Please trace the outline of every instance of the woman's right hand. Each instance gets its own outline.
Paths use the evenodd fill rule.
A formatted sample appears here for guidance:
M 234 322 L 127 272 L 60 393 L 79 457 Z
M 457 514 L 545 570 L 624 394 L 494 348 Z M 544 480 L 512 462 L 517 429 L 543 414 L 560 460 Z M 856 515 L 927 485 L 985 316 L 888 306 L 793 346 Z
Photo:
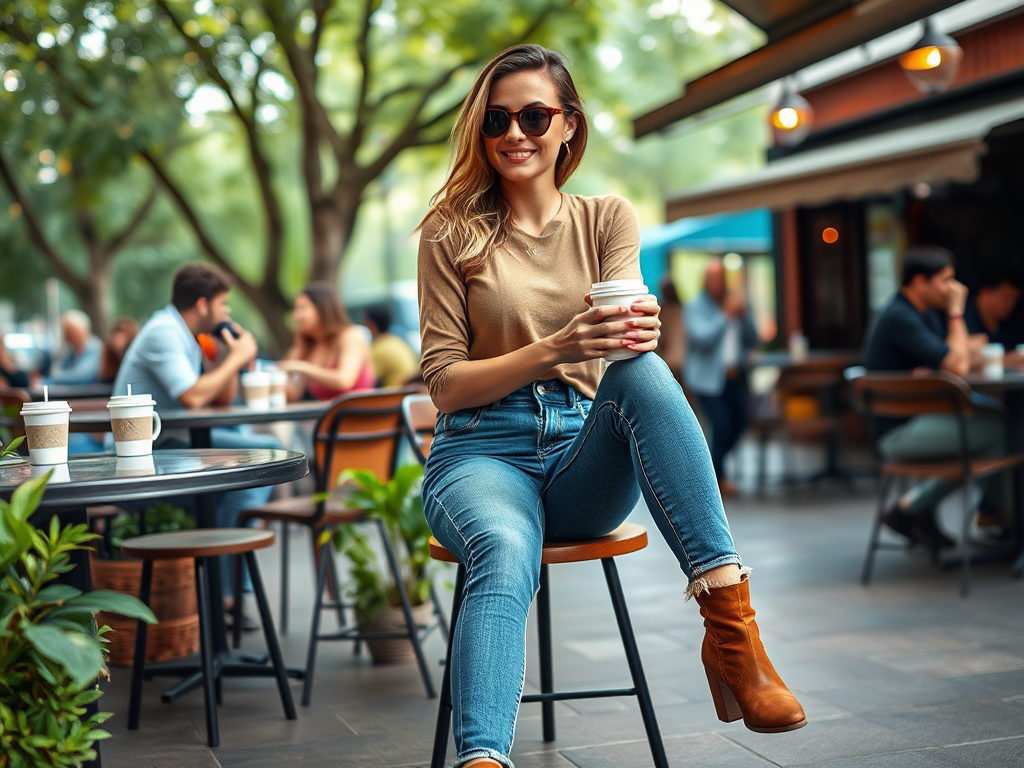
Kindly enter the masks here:
M 606 357 L 614 352 L 634 347 L 657 338 L 659 322 L 657 317 L 649 316 L 636 317 L 627 306 L 602 306 L 592 308 L 574 317 L 564 328 L 546 339 L 554 351 L 558 364 L 583 362 Z M 628 332 L 636 332 L 637 338 L 621 338 Z

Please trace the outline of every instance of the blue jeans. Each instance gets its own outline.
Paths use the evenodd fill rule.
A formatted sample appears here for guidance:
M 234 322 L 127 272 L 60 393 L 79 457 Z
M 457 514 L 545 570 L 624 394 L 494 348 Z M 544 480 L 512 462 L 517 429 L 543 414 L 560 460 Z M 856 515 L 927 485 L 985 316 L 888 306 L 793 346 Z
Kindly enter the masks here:
M 745 374 L 735 378 L 726 380 L 723 392 L 719 395 L 697 395 L 700 406 L 711 425 L 710 451 L 715 474 L 721 480 L 725 480 L 724 465 L 725 457 L 734 447 L 749 425 L 748 408 L 748 391 Z
M 529 607 L 538 588 L 543 541 L 592 539 L 611 532 L 629 515 L 641 493 L 660 531 L 690 580 L 719 566 L 740 561 L 729 530 L 704 436 L 676 381 L 663 361 L 651 353 L 610 365 L 592 402 L 560 381 L 536 382 L 489 406 L 439 415 L 423 488 L 424 509 L 433 534 L 466 565 L 465 595 L 453 640 L 452 669 L 453 730 L 460 766 L 472 758 L 489 757 L 507 766 L 525 671 L 525 629 Z

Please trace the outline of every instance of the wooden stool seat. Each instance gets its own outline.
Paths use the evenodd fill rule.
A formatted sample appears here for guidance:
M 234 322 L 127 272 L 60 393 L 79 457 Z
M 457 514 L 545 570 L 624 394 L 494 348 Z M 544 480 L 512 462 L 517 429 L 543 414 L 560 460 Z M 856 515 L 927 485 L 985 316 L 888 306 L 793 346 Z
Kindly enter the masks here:
M 647 530 L 642 526 L 632 523 L 624 523 L 604 537 L 592 540 L 579 542 L 544 542 L 541 564 L 570 563 L 604 559 L 632 553 L 645 548 L 648 544 Z M 459 559 L 442 545 L 432 536 L 429 542 L 430 555 L 433 559 L 446 562 L 459 563 Z
M 124 542 L 121 549 L 124 555 L 138 559 L 204 558 L 213 556 L 242 554 L 271 546 L 275 538 L 273 531 L 265 530 L 231 528 L 227 529 L 202 529 L 152 534 L 137 537 Z
M 325 527 L 356 522 L 366 519 L 364 510 L 345 508 L 342 500 L 333 495 L 326 501 L 323 517 L 317 517 L 318 504 L 314 495 L 285 498 L 272 501 L 260 506 L 244 510 L 239 516 L 239 526 L 251 519 L 258 519 L 281 522 L 311 525 L 315 523 Z

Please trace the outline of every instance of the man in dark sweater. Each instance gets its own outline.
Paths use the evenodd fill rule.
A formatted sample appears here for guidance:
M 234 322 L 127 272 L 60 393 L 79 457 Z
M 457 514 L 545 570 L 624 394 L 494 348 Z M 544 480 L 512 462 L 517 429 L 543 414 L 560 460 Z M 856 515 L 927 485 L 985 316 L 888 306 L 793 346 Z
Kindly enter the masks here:
M 960 376 L 968 372 L 982 340 L 971 338 L 963 318 L 968 289 L 954 278 L 954 258 L 948 250 L 932 246 L 911 247 L 904 258 L 902 287 L 891 303 L 878 316 L 866 339 L 864 366 L 871 371 L 900 371 L 941 370 Z M 957 420 L 952 414 L 927 414 L 908 420 L 876 419 L 876 438 L 883 457 L 895 461 L 927 461 L 949 459 L 959 455 L 960 445 Z M 934 545 L 950 546 L 954 543 L 941 530 L 935 520 L 935 506 L 960 484 L 931 478 L 918 485 L 887 508 L 882 520 L 892 529 L 913 540 L 923 540 Z M 997 455 L 1005 452 L 1005 426 L 996 411 L 979 410 L 967 420 L 968 444 L 974 455 Z M 985 496 L 981 508 L 997 516 L 1004 506 L 1002 477 L 995 477 L 981 483 Z

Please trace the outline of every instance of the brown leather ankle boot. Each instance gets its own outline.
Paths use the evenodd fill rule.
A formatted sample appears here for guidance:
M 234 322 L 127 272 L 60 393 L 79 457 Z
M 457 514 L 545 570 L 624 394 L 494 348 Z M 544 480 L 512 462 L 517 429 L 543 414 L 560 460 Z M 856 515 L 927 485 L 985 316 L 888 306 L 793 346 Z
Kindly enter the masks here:
M 745 577 L 738 585 L 714 588 L 695 596 L 706 628 L 702 656 L 718 718 L 727 723 L 741 718 L 750 730 L 762 733 L 775 733 L 793 730 L 807 725 L 803 708 L 775 671 L 761 642 L 754 612 L 750 605 L 748 583 Z

